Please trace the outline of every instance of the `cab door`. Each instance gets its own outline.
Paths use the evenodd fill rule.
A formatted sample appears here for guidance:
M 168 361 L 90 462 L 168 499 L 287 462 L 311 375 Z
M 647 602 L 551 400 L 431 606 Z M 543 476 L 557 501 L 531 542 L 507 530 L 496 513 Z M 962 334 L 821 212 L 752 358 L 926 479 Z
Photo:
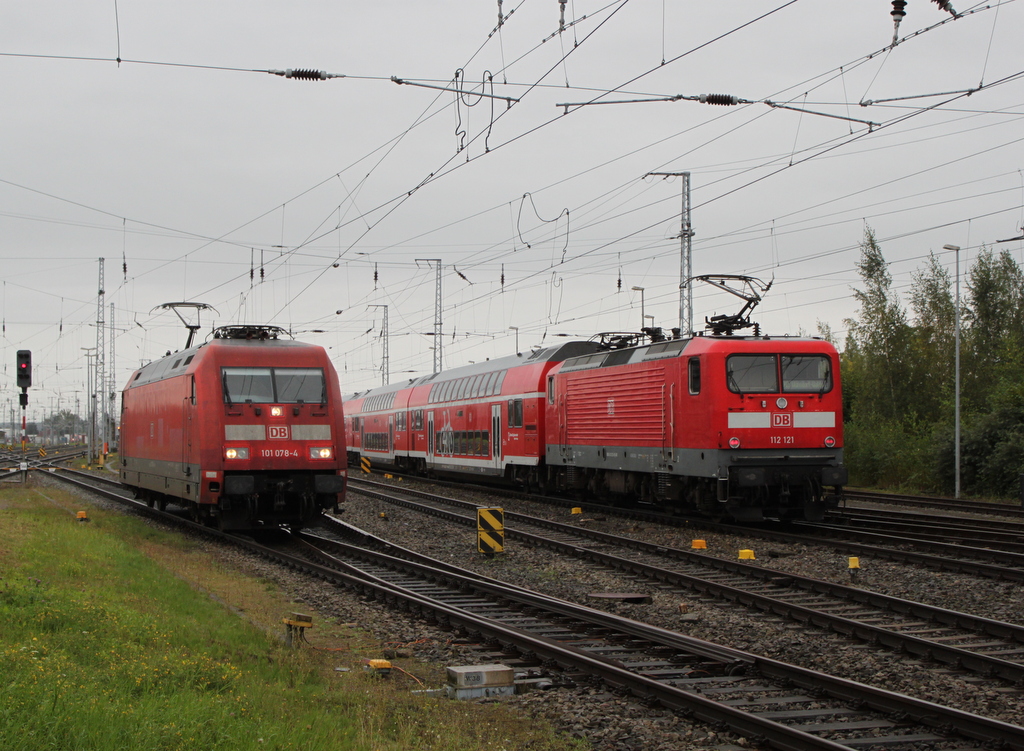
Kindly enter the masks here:
M 196 401 L 195 382 L 194 375 L 189 375 L 183 378 L 184 384 L 184 396 L 182 400 L 182 424 L 181 459 L 181 472 L 186 478 L 192 475 L 192 465 L 195 461 L 192 444 L 194 428 L 193 424 Z

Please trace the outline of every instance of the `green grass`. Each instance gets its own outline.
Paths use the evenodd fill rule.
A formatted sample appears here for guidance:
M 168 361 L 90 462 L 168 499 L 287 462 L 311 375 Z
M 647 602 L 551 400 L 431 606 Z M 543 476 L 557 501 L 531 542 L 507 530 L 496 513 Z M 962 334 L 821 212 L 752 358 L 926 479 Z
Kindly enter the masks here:
M 321 639 L 332 648 L 287 650 L 277 635 L 284 632 L 281 617 L 293 610 L 310 611 L 303 603 L 290 603 L 274 584 L 234 572 L 189 541 L 154 530 L 136 519 L 89 509 L 89 523 L 74 521 L 81 503 L 56 490 L 29 487 L 0 490 L 0 669 L 0 749 L 55 751 L 287 749 L 346 751 L 451 750 L 469 749 L 567 751 L 585 747 L 554 735 L 542 723 L 522 721 L 503 705 L 473 705 L 411 694 L 417 684 L 403 678 L 377 679 L 360 669 L 363 658 L 380 657 L 380 648 L 355 628 L 317 617 L 309 640 Z M 401 667 L 438 685 L 439 667 L 405 663 Z

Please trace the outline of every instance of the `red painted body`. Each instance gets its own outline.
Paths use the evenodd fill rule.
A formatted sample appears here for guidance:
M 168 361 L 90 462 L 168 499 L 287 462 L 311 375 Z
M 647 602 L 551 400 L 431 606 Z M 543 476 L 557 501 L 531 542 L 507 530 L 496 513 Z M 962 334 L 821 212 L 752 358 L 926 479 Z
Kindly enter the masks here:
M 337 375 L 323 347 L 287 340 L 270 339 L 218 338 L 159 360 L 135 372 L 123 391 L 120 444 L 122 482 L 153 502 L 175 502 L 189 507 L 196 516 L 226 528 L 246 528 L 280 524 L 302 527 L 325 508 L 332 508 L 344 499 L 346 456 L 343 446 L 343 411 Z M 255 389 L 271 381 L 279 387 L 248 400 L 225 397 L 225 383 L 247 384 Z

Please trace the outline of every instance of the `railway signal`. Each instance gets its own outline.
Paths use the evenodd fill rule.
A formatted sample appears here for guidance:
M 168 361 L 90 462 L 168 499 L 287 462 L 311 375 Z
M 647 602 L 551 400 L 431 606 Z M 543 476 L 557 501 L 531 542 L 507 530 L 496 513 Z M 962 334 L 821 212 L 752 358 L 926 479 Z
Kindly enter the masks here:
M 32 381 L 31 364 L 31 351 L 27 350 L 17 350 L 17 386 L 24 390 L 31 386 Z

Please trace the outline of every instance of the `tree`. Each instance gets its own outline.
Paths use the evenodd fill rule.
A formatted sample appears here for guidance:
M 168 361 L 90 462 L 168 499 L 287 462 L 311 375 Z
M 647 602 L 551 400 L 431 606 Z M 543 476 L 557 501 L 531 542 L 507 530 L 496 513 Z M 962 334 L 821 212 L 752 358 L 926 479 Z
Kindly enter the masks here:
M 950 407 L 954 390 L 956 307 L 949 273 L 931 253 L 926 268 L 912 274 L 911 306 L 914 312 L 913 341 L 913 359 L 916 378 L 924 386 L 919 392 L 918 410 L 923 419 L 933 423 L 951 418 L 952 414 Z
M 854 297 L 860 304 L 859 317 L 846 322 L 858 362 L 852 363 L 858 392 L 857 408 L 866 414 L 901 417 L 914 413 L 916 400 L 910 398 L 917 387 L 912 378 L 912 334 L 905 312 L 891 288 L 892 282 L 887 263 L 871 229 L 867 227 L 861 247 L 861 258 L 857 264 L 865 289 L 854 289 Z
M 1010 254 L 1004 251 L 997 256 L 989 249 L 983 247 L 968 275 L 968 303 L 965 313 L 965 321 L 970 328 L 964 349 L 965 374 L 963 394 L 969 408 L 975 410 L 987 409 L 992 387 L 997 383 L 1008 378 L 1019 379 L 1024 318 L 1024 274 Z

